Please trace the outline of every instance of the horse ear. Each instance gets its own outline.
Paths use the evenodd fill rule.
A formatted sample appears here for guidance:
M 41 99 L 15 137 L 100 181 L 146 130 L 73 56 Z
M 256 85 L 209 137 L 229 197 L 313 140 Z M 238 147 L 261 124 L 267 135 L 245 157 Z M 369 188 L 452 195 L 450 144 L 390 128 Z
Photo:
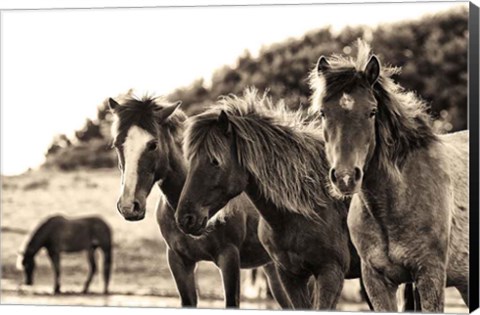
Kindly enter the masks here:
M 108 103 L 110 110 L 113 112 L 114 111 L 120 106 L 114 99 L 110 98 L 108 99 Z
M 179 108 L 182 103 L 182 101 L 177 101 L 176 103 L 167 107 L 163 108 L 156 113 L 156 117 L 161 121 L 165 121 L 167 119 Z
M 227 115 L 223 109 L 219 114 L 218 121 L 219 126 L 224 133 L 227 134 L 231 132 L 231 124 Z
M 380 74 L 380 63 L 378 59 L 375 55 L 372 55 L 369 60 L 364 71 L 367 79 L 370 84 L 372 85 L 377 81 Z
M 320 74 L 325 71 L 326 71 L 330 69 L 330 65 L 327 60 L 325 56 L 322 56 L 318 59 L 316 69 L 317 69 L 317 73 Z

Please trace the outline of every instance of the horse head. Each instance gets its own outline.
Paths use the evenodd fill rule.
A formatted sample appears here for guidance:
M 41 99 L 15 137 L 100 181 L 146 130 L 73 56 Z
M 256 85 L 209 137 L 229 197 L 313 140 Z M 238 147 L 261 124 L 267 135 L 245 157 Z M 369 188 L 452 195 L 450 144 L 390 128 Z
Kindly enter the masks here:
M 201 122 L 195 126 L 195 120 L 189 130 L 190 132 L 185 142 L 189 148 L 187 154 L 189 161 L 189 169 L 186 181 L 182 191 L 176 213 L 176 220 L 178 225 L 186 234 L 201 235 L 204 231 L 208 221 L 212 217 L 219 211 L 232 199 L 240 194 L 247 187 L 248 174 L 238 163 L 232 136 L 230 122 L 226 113 L 222 111 L 219 113 L 208 113 L 200 116 L 211 116 L 207 127 Z M 208 137 L 201 148 L 196 153 L 189 150 L 195 145 L 188 146 L 189 142 L 199 141 L 199 134 L 195 134 L 194 128 L 199 126 L 202 132 L 208 129 Z
M 115 121 L 112 127 L 113 143 L 118 156 L 118 163 L 122 176 L 120 196 L 117 203 L 117 209 L 126 220 L 133 221 L 141 220 L 145 217 L 146 209 L 146 200 L 154 184 L 165 177 L 169 168 L 170 151 L 173 145 L 171 134 L 175 132 L 172 128 L 170 122 L 181 102 L 166 105 L 153 98 L 147 97 L 141 100 L 130 98 L 121 105 L 113 99 L 109 99 L 109 107 L 114 116 Z

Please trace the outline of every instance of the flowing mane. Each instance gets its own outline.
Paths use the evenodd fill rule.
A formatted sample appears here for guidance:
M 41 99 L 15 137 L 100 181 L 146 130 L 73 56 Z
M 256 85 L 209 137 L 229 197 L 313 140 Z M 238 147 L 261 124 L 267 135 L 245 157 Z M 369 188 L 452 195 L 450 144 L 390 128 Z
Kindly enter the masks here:
M 218 117 L 222 110 L 226 113 L 231 125 L 238 161 L 257 181 L 262 193 L 277 206 L 313 218 L 319 217 L 315 211 L 320 206 L 324 206 L 329 197 L 326 186 L 328 170 L 324 155 L 323 141 L 317 121 L 304 116 L 299 112 L 291 112 L 281 103 L 275 104 L 272 99 L 264 94 L 260 97 L 255 89 L 246 90 L 243 97 L 229 96 L 222 99 L 219 104 L 202 114 L 191 118 L 186 133 L 184 143 L 184 152 L 189 160 L 197 154 L 205 154 L 209 157 L 217 159 L 221 164 L 226 152 L 230 152 L 230 146 L 228 138 L 218 125 Z
M 125 136 L 131 126 L 135 125 L 149 132 L 156 136 L 161 124 L 155 118 L 155 113 L 165 107 L 173 104 L 167 101 L 163 96 L 155 97 L 146 95 L 141 98 L 129 95 L 119 99 L 120 106 L 115 110 L 114 121 L 112 125 L 112 136 L 119 141 Z M 172 135 L 176 142 L 181 143 L 183 136 L 183 124 L 187 117 L 181 110 L 177 110 L 165 121 L 161 122 L 162 127 Z
M 373 92 L 378 103 L 378 113 L 376 119 L 376 148 L 374 157 L 387 173 L 399 179 L 401 166 L 409 153 L 418 148 L 426 147 L 431 143 L 438 140 L 431 126 L 431 117 L 427 112 L 427 105 L 411 91 L 407 91 L 393 80 L 392 76 L 400 72 L 400 68 L 388 66 L 382 66 L 379 78 L 373 86 Z M 323 100 L 327 99 L 353 87 L 358 83 L 359 75 L 362 74 L 372 54 L 370 47 L 367 43 L 359 39 L 357 42 L 358 48 L 357 58 L 334 55 L 327 60 L 331 68 L 320 74 L 315 68 L 310 75 L 310 86 L 313 91 L 310 110 L 314 112 L 319 112 Z

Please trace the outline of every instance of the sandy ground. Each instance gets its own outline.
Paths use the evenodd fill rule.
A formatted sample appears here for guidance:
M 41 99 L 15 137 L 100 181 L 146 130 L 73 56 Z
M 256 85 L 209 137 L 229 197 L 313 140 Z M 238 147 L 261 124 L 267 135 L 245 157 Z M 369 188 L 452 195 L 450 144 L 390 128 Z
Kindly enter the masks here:
M 140 222 L 127 222 L 116 212 L 115 203 L 119 189 L 120 177 L 117 170 L 98 170 L 96 171 L 81 171 L 68 173 L 37 171 L 14 177 L 2 177 L 1 208 L 1 304 L 91 305 L 104 306 L 175 307 L 180 305 L 176 290 L 165 259 L 166 248 L 158 229 L 154 215 L 154 207 L 160 194 L 155 188 L 149 198 L 146 218 Z M 111 225 L 114 235 L 114 259 L 112 279 L 110 288 L 111 294 L 107 296 L 100 294 L 102 286 L 100 272 L 94 279 L 91 286 L 92 294 L 84 295 L 79 294 L 87 274 L 86 253 L 66 254 L 62 255 L 62 295 L 52 295 L 53 276 L 49 262 L 45 252 L 41 251 L 36 258 L 37 268 L 34 287 L 21 286 L 22 275 L 15 267 L 17 252 L 28 233 L 45 217 L 54 214 L 62 214 L 68 216 L 100 215 Z M 201 263 L 197 271 L 197 287 L 200 297 L 199 307 L 218 308 L 223 307 L 221 278 L 212 263 Z M 359 301 L 358 288 L 358 281 L 347 281 L 341 302 L 337 309 L 351 311 L 368 309 L 365 303 Z M 275 303 L 268 299 L 250 298 L 242 296 L 241 307 L 247 309 L 278 309 Z M 458 313 L 469 312 L 454 289 L 447 289 L 447 312 Z M 100 269 L 102 259 L 101 254 L 97 253 Z

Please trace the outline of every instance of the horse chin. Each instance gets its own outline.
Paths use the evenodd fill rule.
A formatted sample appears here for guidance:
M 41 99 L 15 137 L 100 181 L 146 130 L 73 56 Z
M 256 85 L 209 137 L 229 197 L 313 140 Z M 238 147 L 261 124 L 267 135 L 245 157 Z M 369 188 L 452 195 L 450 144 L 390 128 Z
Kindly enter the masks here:
M 191 228 L 188 229 L 188 231 L 183 231 L 186 233 L 194 237 L 201 237 L 206 232 L 207 228 L 207 222 L 208 218 L 206 217 L 204 217 L 202 221 L 198 226 Z
M 188 234 L 194 237 L 195 238 L 201 237 L 203 234 L 205 230 L 204 228 L 200 228 L 200 229 L 192 231 L 191 232 L 190 230 Z
M 124 216 L 124 218 L 128 221 L 134 222 L 136 221 L 140 221 L 144 219 L 145 217 L 145 213 L 146 213 L 145 211 L 143 212 L 142 213 L 129 216 Z
M 331 195 L 339 199 L 343 199 L 350 198 L 355 194 L 359 192 L 360 192 L 360 185 L 358 185 L 352 189 L 347 189 L 349 190 L 343 189 L 343 190 L 332 184 Z

